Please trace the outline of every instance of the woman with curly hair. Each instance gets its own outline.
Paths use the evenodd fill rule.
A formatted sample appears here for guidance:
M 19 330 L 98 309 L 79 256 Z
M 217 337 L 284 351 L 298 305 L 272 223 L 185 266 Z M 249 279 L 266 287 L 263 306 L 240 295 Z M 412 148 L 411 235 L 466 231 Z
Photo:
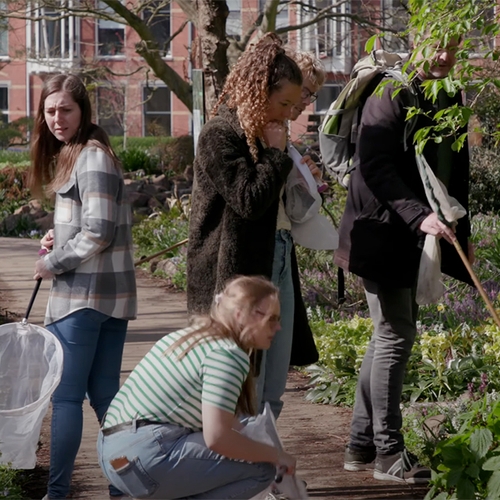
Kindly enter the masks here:
M 296 63 L 286 54 L 280 39 L 275 34 L 267 34 L 241 56 L 230 73 L 214 111 L 215 115 L 203 128 L 200 134 L 195 162 L 187 262 L 187 297 L 189 314 L 200 314 L 209 311 L 215 293 L 221 291 L 226 281 L 236 275 L 259 275 L 271 278 L 279 204 L 285 182 L 293 164 L 286 151 L 287 131 L 286 121 L 290 118 L 293 107 L 300 102 L 302 87 L 302 74 Z
M 276 234 L 272 278 L 273 283 L 280 288 L 281 329 L 275 337 L 269 350 L 263 352 L 257 384 L 257 398 L 259 410 L 262 410 L 267 402 L 277 420 L 283 407 L 282 397 L 285 390 L 290 365 L 306 365 L 314 363 L 319 359 L 315 345 L 313 335 L 308 322 L 306 309 L 301 294 L 299 274 L 294 242 L 292 235 L 294 218 L 288 218 L 290 198 L 288 195 L 285 211 L 279 211 Z M 325 80 L 326 72 L 320 60 L 311 52 L 297 51 L 287 46 L 286 54 L 294 60 L 302 71 L 303 81 L 301 99 L 292 110 L 290 120 L 295 121 L 309 105 L 316 100 L 319 91 Z M 322 174 L 311 157 L 307 154 L 300 160 L 307 165 L 312 174 L 319 182 Z M 287 150 L 291 158 L 300 158 L 299 153 L 288 143 Z

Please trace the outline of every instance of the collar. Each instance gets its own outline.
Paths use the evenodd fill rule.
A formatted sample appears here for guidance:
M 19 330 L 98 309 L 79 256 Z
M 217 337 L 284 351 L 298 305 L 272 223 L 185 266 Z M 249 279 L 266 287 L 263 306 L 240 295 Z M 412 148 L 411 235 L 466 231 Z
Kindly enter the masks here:
M 231 109 L 225 104 L 221 104 L 218 109 L 216 117 L 217 116 L 224 120 L 228 122 L 235 131 L 239 137 L 243 138 L 245 135 L 245 133 L 241 126 L 235 109 Z

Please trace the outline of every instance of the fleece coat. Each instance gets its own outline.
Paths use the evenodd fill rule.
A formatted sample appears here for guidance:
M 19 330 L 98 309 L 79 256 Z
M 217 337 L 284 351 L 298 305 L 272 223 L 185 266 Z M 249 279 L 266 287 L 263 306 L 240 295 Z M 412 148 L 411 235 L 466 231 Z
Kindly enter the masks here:
M 252 159 L 245 135 L 234 110 L 221 105 L 217 115 L 205 125 L 200 133 L 195 161 L 187 260 L 187 298 L 189 314 L 203 314 L 209 311 L 215 294 L 222 290 L 227 281 L 237 275 L 259 275 L 271 279 L 275 236 L 280 193 L 293 164 L 287 153 L 275 148 L 266 148 L 258 142 L 258 162 Z M 294 328 L 294 345 L 302 350 L 308 345 L 310 352 L 304 351 L 302 356 L 293 356 L 294 360 L 308 363 L 317 360 L 317 354 L 309 327 L 302 322 Z M 297 334 L 306 336 L 304 346 L 295 338 Z

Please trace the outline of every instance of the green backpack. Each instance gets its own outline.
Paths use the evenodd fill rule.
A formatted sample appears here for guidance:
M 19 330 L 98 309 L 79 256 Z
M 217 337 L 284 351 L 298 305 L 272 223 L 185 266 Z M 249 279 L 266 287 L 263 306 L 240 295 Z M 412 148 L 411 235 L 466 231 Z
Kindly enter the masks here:
M 373 93 L 377 85 L 375 79 L 380 82 L 385 75 L 400 82 L 410 91 L 406 93 L 411 97 L 407 107 L 418 106 L 418 99 L 413 89 L 409 84 L 408 76 L 401 69 L 407 58 L 407 54 L 393 53 L 382 50 L 376 50 L 362 58 L 354 65 L 350 79 L 336 100 L 331 104 L 319 129 L 319 145 L 323 164 L 329 175 L 340 183 L 343 187 L 347 188 L 350 173 L 357 167 L 355 151 L 358 134 L 358 126 L 361 118 L 362 108 L 370 94 L 367 95 L 367 89 L 371 88 Z M 416 125 L 416 117 L 407 121 L 404 130 L 404 147 L 407 148 L 407 140 Z

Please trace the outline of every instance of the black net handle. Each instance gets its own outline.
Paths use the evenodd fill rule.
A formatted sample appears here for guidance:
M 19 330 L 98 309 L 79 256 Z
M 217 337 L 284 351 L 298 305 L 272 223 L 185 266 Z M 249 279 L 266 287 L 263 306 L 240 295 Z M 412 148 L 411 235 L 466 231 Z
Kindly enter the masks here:
M 33 291 L 26 311 L 25 316 L 21 322 L 26 323 L 30 313 L 41 284 L 42 282 L 42 278 L 38 278 Z

